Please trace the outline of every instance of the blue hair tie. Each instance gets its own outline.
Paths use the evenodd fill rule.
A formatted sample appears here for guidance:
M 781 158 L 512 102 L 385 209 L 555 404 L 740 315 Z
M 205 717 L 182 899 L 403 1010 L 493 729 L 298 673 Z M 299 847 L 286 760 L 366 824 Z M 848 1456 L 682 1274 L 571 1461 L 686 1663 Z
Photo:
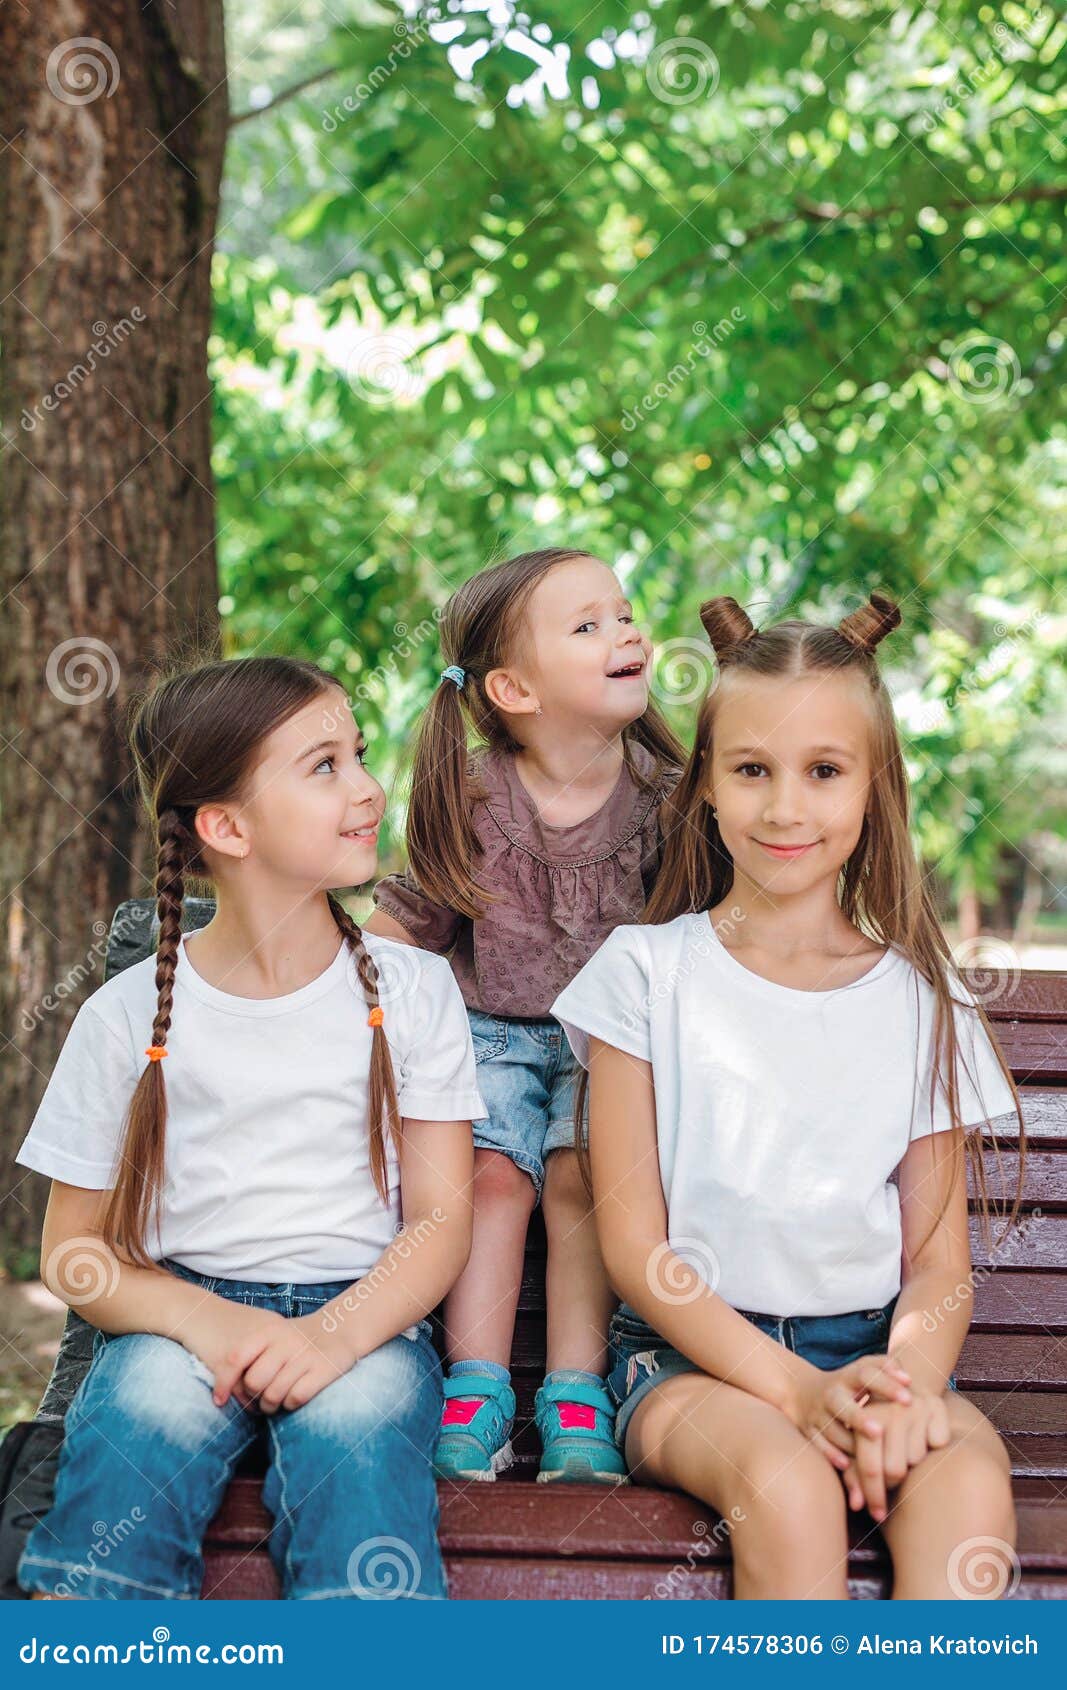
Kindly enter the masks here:
M 440 680 L 449 679 L 455 682 L 457 688 L 462 689 L 465 679 L 465 672 L 463 668 L 457 665 L 452 665 L 442 670 Z

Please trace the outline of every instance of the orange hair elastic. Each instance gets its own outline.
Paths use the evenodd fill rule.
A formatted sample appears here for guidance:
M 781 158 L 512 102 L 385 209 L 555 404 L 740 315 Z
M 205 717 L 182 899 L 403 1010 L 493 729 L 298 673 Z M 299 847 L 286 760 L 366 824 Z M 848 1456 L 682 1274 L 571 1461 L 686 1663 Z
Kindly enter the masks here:
M 166 1048 L 162 1046 L 155 1045 L 147 1047 L 145 1052 L 152 1061 L 158 1061 L 165 1057 L 169 1054 Z
M 382 1008 L 377 1006 L 372 1009 L 368 1018 L 368 1025 L 375 1028 L 383 1025 L 384 1019 L 384 1012 Z

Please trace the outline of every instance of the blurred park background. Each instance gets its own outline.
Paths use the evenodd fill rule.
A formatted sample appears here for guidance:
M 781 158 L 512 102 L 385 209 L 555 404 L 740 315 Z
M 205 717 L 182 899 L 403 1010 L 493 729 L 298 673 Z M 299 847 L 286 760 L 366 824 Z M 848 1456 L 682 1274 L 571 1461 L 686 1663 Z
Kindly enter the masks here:
M 1067 435 L 1064 424 L 1064 17 L 1049 4 L 674 3 L 447 1 L 438 5 L 262 0 L 95 6 L 92 37 L 73 38 L 65 6 L 0 7 L 4 126 L 0 331 L 3 349 L 1 865 L 5 932 L 0 1324 L 13 1357 L 0 1382 L 0 1425 L 34 1406 L 54 1348 L 56 1306 L 35 1280 L 43 1183 L 10 1164 L 76 1006 L 102 980 L 102 932 L 117 901 L 150 891 L 150 857 L 134 801 L 120 723 L 153 661 L 177 651 L 308 655 L 343 677 L 371 745 L 370 766 L 392 795 L 381 868 L 401 862 L 405 750 L 440 667 L 438 612 L 455 585 L 491 559 L 549 543 L 587 547 L 616 567 L 658 647 L 653 689 L 683 738 L 712 672 L 695 610 L 711 592 L 734 593 L 759 621 L 791 613 L 837 618 L 878 586 L 901 601 L 905 623 L 886 659 L 915 781 L 917 840 L 961 960 L 998 970 L 1067 966 Z

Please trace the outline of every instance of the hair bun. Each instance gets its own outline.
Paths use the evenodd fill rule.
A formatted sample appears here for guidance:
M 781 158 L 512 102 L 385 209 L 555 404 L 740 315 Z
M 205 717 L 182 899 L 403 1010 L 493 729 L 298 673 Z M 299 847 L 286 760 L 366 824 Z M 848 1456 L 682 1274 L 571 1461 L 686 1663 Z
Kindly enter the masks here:
M 872 653 L 881 641 L 901 623 L 901 613 L 895 602 L 876 591 L 871 593 L 867 604 L 844 618 L 838 625 L 838 632 L 851 644 L 865 653 Z
M 703 603 L 700 608 L 700 619 L 717 658 L 721 659 L 726 652 L 743 644 L 755 635 L 756 630 L 746 611 L 734 598 L 727 596 L 718 596 Z

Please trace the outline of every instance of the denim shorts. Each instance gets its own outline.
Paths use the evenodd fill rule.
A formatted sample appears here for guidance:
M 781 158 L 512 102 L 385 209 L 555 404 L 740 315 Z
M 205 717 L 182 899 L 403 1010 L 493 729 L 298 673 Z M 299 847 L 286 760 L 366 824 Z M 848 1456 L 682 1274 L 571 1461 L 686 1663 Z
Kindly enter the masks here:
M 212 1398 L 213 1375 L 201 1360 L 173 1338 L 144 1333 L 94 1334 L 92 1361 L 67 1413 L 52 1507 L 33 1527 L 18 1565 L 18 1583 L 24 1591 L 103 1599 L 199 1598 L 204 1572 L 201 1544 L 243 1453 L 264 1433 L 269 1447 L 262 1501 L 275 1521 L 267 1544 L 284 1598 L 442 1599 L 448 1594 L 437 1536 L 438 1508 L 432 1461 L 442 1407 L 441 1369 L 426 1319 L 370 1352 L 299 1408 L 267 1414 L 243 1407 L 232 1397 L 220 1408 Z M 352 1282 L 266 1284 L 204 1276 L 170 1259 L 160 1265 L 217 1295 L 293 1318 L 313 1311 L 347 1291 Z
M 780 1317 L 740 1311 L 757 1328 L 822 1370 L 838 1369 L 863 1356 L 886 1352 L 897 1295 L 883 1307 L 834 1315 Z M 627 1426 L 639 1402 L 659 1384 L 672 1377 L 702 1370 L 666 1342 L 630 1307 L 623 1302 L 612 1317 L 609 1327 L 609 1369 L 606 1385 L 617 1410 L 615 1434 L 619 1447 L 624 1450 Z M 955 1377 L 949 1380 L 949 1388 L 956 1390 Z
M 468 1008 L 479 1090 L 490 1114 L 473 1122 L 474 1146 L 500 1151 L 531 1176 L 540 1200 L 545 1174 L 545 1161 L 550 1150 L 575 1147 L 574 1127 L 575 1087 L 580 1069 L 561 1026 L 554 1018 L 512 1019 Z M 587 1133 L 588 1104 L 582 1118 Z

